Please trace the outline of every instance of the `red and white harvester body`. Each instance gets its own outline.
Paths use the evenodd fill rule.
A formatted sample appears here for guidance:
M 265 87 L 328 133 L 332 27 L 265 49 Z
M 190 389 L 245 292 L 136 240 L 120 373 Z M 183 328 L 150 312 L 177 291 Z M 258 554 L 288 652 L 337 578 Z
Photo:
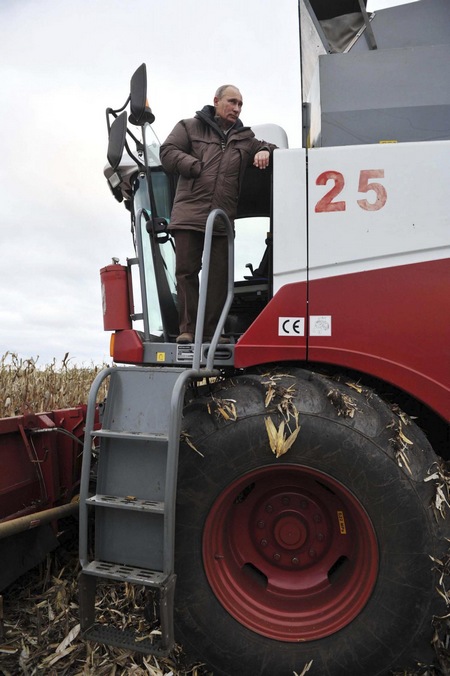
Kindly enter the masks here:
M 112 333 L 111 349 L 114 365 L 97 375 L 88 401 L 80 497 L 80 622 L 86 638 L 158 656 L 170 654 L 177 642 L 216 676 L 283 676 L 294 673 L 377 676 L 433 662 L 431 639 L 439 635 L 447 611 L 444 568 L 448 555 L 448 479 L 450 399 L 450 87 L 450 6 L 447 0 L 423 0 L 369 14 L 364 0 L 299 0 L 304 147 L 289 148 L 285 132 L 277 124 L 254 126 L 255 135 L 277 145 L 269 172 L 246 171 L 234 230 L 228 221 L 229 281 L 227 301 L 212 341 L 202 341 L 211 236 L 219 208 L 207 220 L 196 333 L 193 345 L 179 345 L 173 240 L 168 227 L 177 178 L 163 172 L 147 94 L 147 69 L 143 63 L 131 77 L 130 94 L 122 108 L 107 110 L 109 141 L 105 174 L 115 198 L 124 204 L 131 219 L 134 253 L 123 265 L 115 259 L 101 271 L 104 328 Z M 158 631 L 140 620 L 133 629 L 107 625 L 96 614 L 97 582 L 140 586 L 158 615 Z M 99 387 L 106 382 L 109 392 L 99 422 L 96 418 Z M 244 258 L 250 273 L 234 280 L 234 261 Z M 94 483 L 93 440 L 100 442 Z M 241 233 L 253 233 L 241 247 Z M 218 342 L 223 332 L 231 343 Z

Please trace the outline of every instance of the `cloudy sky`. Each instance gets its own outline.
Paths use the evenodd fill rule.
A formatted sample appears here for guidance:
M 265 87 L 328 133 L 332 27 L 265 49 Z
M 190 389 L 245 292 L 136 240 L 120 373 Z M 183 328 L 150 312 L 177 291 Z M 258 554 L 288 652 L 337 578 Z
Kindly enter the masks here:
M 189 116 L 212 99 L 214 89 L 224 82 L 234 82 L 244 94 L 243 122 L 250 125 L 274 122 L 285 128 L 291 148 L 301 146 L 300 94 L 297 17 L 297 0 L 229 0 L 224 4 L 211 0 L 0 0 L 0 94 L 2 157 L 0 168 L 0 357 L 8 351 L 44 364 L 61 361 L 67 351 L 74 365 L 109 362 L 109 334 L 103 332 L 99 272 L 115 255 L 123 262 L 133 255 L 127 211 L 112 198 L 103 175 L 107 138 L 104 108 L 122 106 L 128 94 L 130 76 L 143 61 L 147 64 L 149 98 L 156 120 L 153 127 L 162 141 L 179 119 Z M 369 10 L 402 3 L 398 0 L 369 0 Z

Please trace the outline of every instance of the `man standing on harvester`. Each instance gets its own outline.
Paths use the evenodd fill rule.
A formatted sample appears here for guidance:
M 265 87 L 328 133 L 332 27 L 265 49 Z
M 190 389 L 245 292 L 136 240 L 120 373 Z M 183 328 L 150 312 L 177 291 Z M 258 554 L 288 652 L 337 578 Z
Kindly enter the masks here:
M 232 224 L 236 214 L 239 193 L 246 168 L 252 165 L 263 170 L 269 166 L 270 158 L 276 146 L 256 139 L 250 127 L 245 127 L 239 118 L 243 103 L 240 91 L 232 85 L 222 85 L 216 92 L 213 106 L 207 105 L 192 118 L 179 121 L 160 148 L 160 156 L 163 168 L 168 172 L 178 174 L 179 178 L 169 228 L 175 238 L 176 256 L 176 270 L 179 322 L 179 334 L 177 343 L 188 344 L 194 341 L 195 328 L 199 295 L 199 281 L 207 217 L 213 209 L 220 208 L 227 214 Z M 212 243 L 203 340 L 209 343 L 215 330 L 226 299 L 228 268 L 228 246 L 225 223 L 218 217 L 215 222 Z M 218 342 L 227 343 L 228 339 L 222 336 Z

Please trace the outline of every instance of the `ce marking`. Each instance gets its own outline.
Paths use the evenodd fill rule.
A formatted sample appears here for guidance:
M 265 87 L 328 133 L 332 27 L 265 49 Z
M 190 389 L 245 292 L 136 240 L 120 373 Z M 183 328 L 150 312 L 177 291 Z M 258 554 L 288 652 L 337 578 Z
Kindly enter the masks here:
M 278 317 L 278 335 L 283 336 L 304 336 L 305 324 L 305 317 Z

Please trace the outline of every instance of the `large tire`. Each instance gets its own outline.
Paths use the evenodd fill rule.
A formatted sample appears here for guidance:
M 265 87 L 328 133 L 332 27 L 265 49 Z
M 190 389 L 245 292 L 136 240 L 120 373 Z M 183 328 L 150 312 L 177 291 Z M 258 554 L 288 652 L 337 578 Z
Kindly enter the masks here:
M 274 370 L 244 375 L 221 382 L 192 400 L 185 410 L 183 429 L 186 441 L 180 448 L 176 542 L 176 638 L 189 654 L 204 661 L 214 676 L 291 676 L 312 661 L 309 673 L 324 676 L 375 676 L 431 660 L 432 615 L 438 610 L 437 573 L 430 557 L 439 558 L 445 550 L 445 541 L 432 508 L 435 488 L 432 481 L 423 482 L 437 457 L 417 426 L 395 413 L 373 393 L 293 367 L 278 373 Z M 287 451 L 276 458 L 270 447 L 268 430 L 279 430 L 284 419 L 284 447 L 279 433 L 278 450 Z

